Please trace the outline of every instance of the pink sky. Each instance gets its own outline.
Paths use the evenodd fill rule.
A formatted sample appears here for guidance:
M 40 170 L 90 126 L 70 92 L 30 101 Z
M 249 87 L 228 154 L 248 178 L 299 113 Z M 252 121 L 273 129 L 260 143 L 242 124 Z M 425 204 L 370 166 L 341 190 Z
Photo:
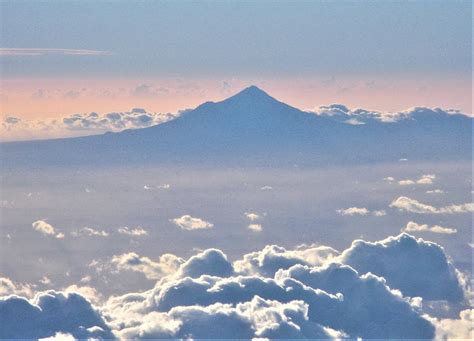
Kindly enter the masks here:
M 77 113 L 127 111 L 136 106 L 154 112 L 175 112 L 181 109 L 192 108 L 206 101 L 219 101 L 250 85 L 257 85 L 274 97 L 301 109 L 309 109 L 321 105 L 333 103 L 340 103 L 352 108 L 356 107 L 384 111 L 399 111 L 415 106 L 422 106 L 458 109 L 466 113 L 471 114 L 471 84 L 469 80 L 447 79 L 412 79 L 339 79 L 335 78 L 307 79 L 233 79 L 229 80 L 215 79 L 191 79 L 187 80 L 157 79 L 92 79 L 17 79 L 3 80 L 1 87 L 2 104 L 0 113 L 3 117 L 12 116 L 29 119 L 57 118 Z

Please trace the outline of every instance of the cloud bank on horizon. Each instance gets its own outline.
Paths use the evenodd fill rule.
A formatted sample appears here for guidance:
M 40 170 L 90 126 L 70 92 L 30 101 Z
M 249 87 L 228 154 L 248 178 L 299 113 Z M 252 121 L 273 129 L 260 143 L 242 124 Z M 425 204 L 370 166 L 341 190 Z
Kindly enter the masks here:
M 118 132 L 128 129 L 136 129 L 145 128 L 163 123 L 173 119 L 190 110 L 190 109 L 181 110 L 176 113 L 153 113 L 141 108 L 134 108 L 129 112 L 113 112 L 102 114 L 96 112 L 68 115 L 61 118 L 34 120 L 24 119 L 10 115 L 3 118 L 0 127 L 0 141 L 43 139 L 55 137 L 70 137 L 99 134 L 107 132 Z M 306 112 L 351 125 L 362 125 L 376 123 L 394 124 L 406 120 L 415 120 L 419 117 L 431 116 L 435 117 L 451 115 L 458 115 L 471 116 L 458 110 L 437 108 L 417 107 L 397 112 L 386 112 L 362 109 L 349 109 L 345 106 L 340 104 L 334 104 L 327 106 L 320 106 Z M 424 184 L 431 184 L 435 177 L 427 173 L 417 180 L 400 180 L 399 185 Z
M 472 312 L 469 308 L 470 290 L 467 283 L 449 260 L 440 245 L 405 234 L 376 242 L 356 241 L 342 253 L 325 246 L 303 245 L 291 250 L 270 244 L 231 263 L 222 251 L 215 249 L 205 250 L 185 260 L 170 254 L 163 255 L 158 261 L 133 253 L 114 256 L 108 263 L 102 264 L 101 271 L 132 272 L 157 281 L 153 289 L 142 292 L 132 292 L 105 300 L 83 295 L 94 295 L 94 291 L 80 285 L 68 287 L 68 292 L 55 291 L 35 292 L 30 286 L 13 282 L 7 278 L 0 279 L 0 319 L 2 323 L 0 337 L 42 338 L 65 335 L 76 338 L 108 338 L 115 337 L 123 339 L 170 338 L 314 338 L 337 339 L 361 337 L 366 338 L 418 338 L 429 339 L 455 335 L 468 338 L 472 330 Z M 423 303 L 441 301 L 461 307 L 459 319 L 431 316 L 424 311 Z

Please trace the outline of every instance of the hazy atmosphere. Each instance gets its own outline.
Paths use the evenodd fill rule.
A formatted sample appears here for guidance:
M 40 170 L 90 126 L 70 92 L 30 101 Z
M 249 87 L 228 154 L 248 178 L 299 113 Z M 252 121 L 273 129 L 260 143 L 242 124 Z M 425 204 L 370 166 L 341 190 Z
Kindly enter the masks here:
M 473 302 L 472 77 L 472 4 L 468 1 L 392 1 L 388 2 L 274 1 L 0 1 L 0 339 L 62 340 L 105 339 L 422 339 L 453 340 L 473 338 L 474 313 Z

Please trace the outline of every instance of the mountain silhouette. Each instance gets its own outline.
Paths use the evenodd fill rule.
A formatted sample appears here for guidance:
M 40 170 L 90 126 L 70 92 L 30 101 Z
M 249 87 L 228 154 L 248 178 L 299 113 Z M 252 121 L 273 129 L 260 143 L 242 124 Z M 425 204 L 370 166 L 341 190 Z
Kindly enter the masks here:
M 255 86 L 251 86 L 220 102 L 206 102 L 194 109 L 187 111 L 177 118 L 152 127 L 85 137 L 37 141 L 1 143 L 1 157 L 4 167 L 76 165 L 106 165 L 189 164 L 271 166 L 350 164 L 395 161 L 402 158 L 418 160 L 470 160 L 472 141 L 471 135 L 472 118 L 462 115 L 454 115 L 419 109 L 412 117 L 395 122 L 388 123 L 362 117 L 367 124 L 349 124 L 336 118 L 305 112 L 277 100 Z

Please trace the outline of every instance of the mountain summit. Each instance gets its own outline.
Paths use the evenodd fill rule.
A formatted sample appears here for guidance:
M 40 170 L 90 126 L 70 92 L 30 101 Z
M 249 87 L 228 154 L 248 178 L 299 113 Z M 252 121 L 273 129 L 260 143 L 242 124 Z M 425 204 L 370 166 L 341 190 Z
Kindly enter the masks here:
M 141 165 L 154 164 L 192 164 L 272 166 L 348 164 L 395 161 L 401 158 L 420 160 L 459 159 L 469 160 L 471 156 L 471 138 L 472 118 L 460 115 L 418 115 L 414 118 L 388 123 L 375 120 L 369 124 L 352 125 L 336 120 L 332 117 L 305 112 L 279 101 L 255 86 L 251 86 L 220 102 L 207 102 L 171 121 L 147 128 L 85 137 L 43 141 L 7 143 L 2 144 L 1 160 L 4 167 L 46 166 L 68 164 L 78 165 L 97 164 L 107 166 L 113 164 Z

